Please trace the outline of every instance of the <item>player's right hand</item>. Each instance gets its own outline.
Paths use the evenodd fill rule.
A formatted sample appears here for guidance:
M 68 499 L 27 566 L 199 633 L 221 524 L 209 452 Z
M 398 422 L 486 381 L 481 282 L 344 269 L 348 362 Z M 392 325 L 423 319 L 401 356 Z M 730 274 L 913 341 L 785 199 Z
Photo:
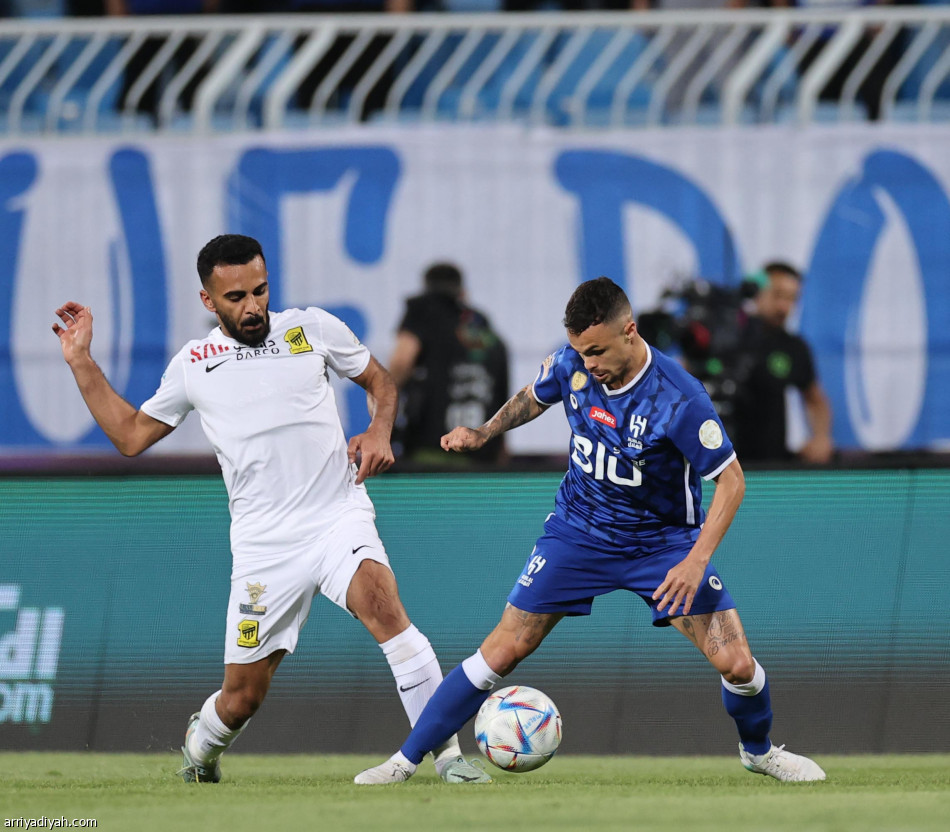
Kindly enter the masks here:
M 91 309 L 75 302 L 70 301 L 54 311 L 64 325 L 52 324 L 52 331 L 59 337 L 64 358 L 68 363 L 77 358 L 88 355 L 92 339 L 93 323 Z
M 476 450 L 482 447 L 487 440 L 486 436 L 481 430 L 464 427 L 456 427 L 452 431 L 441 438 L 441 447 L 446 451 L 462 452 Z

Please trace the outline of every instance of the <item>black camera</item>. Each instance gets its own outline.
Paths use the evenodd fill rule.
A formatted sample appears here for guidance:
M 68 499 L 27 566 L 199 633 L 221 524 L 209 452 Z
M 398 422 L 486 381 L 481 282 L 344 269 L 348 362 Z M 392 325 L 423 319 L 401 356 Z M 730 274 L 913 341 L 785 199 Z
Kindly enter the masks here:
M 686 369 L 703 383 L 728 433 L 732 426 L 736 400 L 754 362 L 754 356 L 744 344 L 744 334 L 749 315 L 749 303 L 760 287 L 753 279 L 732 287 L 722 286 L 698 278 L 665 291 L 657 308 L 641 313 L 638 320 L 638 331 L 647 342 L 667 354 L 680 360 Z

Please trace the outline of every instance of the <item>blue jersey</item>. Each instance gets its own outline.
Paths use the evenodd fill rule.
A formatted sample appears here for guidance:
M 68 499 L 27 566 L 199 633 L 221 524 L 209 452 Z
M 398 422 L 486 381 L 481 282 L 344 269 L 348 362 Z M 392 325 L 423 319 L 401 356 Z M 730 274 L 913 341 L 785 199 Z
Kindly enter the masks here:
M 556 516 L 584 534 L 614 546 L 643 545 L 645 537 L 662 543 L 665 531 L 678 534 L 685 528 L 700 526 L 704 520 L 700 479 L 716 478 L 735 458 L 735 453 L 704 387 L 675 361 L 647 346 L 647 362 L 637 376 L 621 389 L 609 390 L 588 374 L 578 353 L 567 345 L 545 360 L 532 388 L 535 397 L 543 406 L 562 401 L 572 432 L 569 467 L 556 495 Z

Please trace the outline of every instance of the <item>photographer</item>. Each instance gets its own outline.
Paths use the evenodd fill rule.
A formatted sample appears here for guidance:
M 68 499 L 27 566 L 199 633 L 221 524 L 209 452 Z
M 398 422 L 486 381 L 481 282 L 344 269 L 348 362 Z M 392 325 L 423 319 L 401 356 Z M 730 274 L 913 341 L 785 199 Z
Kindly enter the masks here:
M 497 465 L 505 462 L 506 453 L 502 437 L 488 443 L 477 453 L 464 456 L 446 454 L 439 445 L 442 435 L 458 425 L 474 427 L 488 420 L 508 398 L 508 359 L 507 348 L 484 314 L 468 305 L 464 297 L 462 272 L 452 263 L 435 263 L 425 271 L 423 294 L 408 299 L 404 316 L 399 327 L 389 369 L 400 390 L 400 410 L 394 433 L 394 444 L 404 460 L 421 465 Z
M 795 268 L 784 262 L 770 262 L 763 267 L 763 284 L 755 299 L 755 312 L 746 323 L 741 338 L 741 351 L 751 359 L 735 401 L 734 441 L 740 460 L 779 461 L 796 458 L 787 445 L 786 390 L 795 386 L 801 393 L 811 436 L 796 454 L 802 461 L 814 464 L 826 464 L 832 456 L 831 422 L 832 416 L 828 400 L 818 381 L 810 348 L 802 338 L 785 330 L 785 324 L 800 296 L 802 276 Z

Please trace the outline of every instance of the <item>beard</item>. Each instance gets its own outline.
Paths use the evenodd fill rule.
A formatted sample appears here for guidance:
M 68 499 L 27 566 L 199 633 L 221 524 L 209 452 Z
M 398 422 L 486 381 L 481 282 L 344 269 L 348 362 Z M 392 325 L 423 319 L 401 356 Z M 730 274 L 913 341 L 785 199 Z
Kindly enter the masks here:
M 249 316 L 240 321 L 235 321 L 219 313 L 218 314 L 222 328 L 228 336 L 249 347 L 259 347 L 265 342 L 270 332 L 269 313 L 266 309 L 263 316 Z

